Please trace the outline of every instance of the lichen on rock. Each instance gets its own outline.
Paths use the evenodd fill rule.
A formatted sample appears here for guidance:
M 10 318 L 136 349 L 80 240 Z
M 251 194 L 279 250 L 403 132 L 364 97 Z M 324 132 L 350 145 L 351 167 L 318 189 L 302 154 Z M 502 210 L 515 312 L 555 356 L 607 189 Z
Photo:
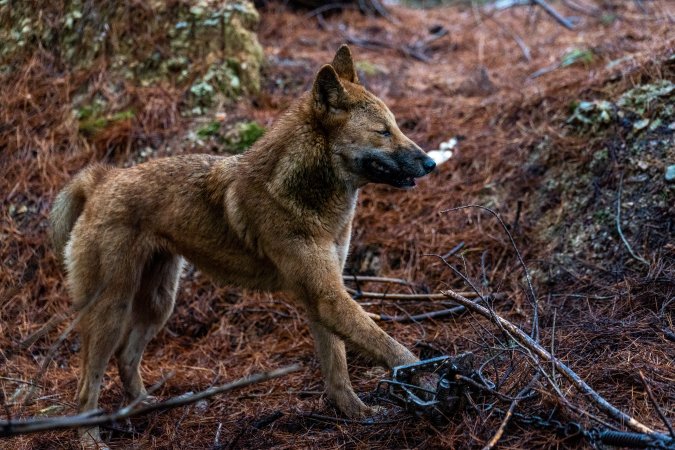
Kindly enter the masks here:
M 105 70 L 112 82 L 124 80 L 143 87 L 165 82 L 185 90 L 188 108 L 210 106 L 242 94 L 256 94 L 260 88 L 260 69 L 263 62 L 263 52 L 254 32 L 260 18 L 251 1 L 243 0 L 194 0 L 135 2 L 115 2 L 66 0 L 60 4 L 45 3 L 35 12 L 32 4 L 15 3 L 11 8 L 4 7 L 0 24 L 0 61 L 4 67 L 39 49 L 51 52 L 57 62 L 69 71 Z

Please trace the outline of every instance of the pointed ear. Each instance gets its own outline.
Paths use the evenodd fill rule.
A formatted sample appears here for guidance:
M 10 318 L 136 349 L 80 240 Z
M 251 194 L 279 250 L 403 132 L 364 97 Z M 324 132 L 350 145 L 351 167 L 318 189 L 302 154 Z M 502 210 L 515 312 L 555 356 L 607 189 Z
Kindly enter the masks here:
M 358 77 L 355 68 L 350 49 L 345 43 L 338 50 L 331 64 L 339 76 L 341 78 L 353 83 L 358 83 Z
M 345 109 L 347 101 L 347 94 L 339 79 L 338 75 L 331 65 L 325 64 L 319 71 L 315 79 L 312 91 L 315 102 L 317 108 L 323 111 L 338 110 Z

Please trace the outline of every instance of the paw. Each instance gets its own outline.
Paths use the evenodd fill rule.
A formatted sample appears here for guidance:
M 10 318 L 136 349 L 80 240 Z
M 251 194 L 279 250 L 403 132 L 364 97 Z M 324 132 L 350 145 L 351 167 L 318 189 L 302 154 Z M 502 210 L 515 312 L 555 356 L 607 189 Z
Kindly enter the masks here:
M 379 406 L 368 406 L 359 399 L 353 391 L 344 390 L 329 396 L 330 400 L 334 403 L 340 412 L 347 417 L 351 419 L 362 419 L 374 416 L 384 411 L 384 408 Z

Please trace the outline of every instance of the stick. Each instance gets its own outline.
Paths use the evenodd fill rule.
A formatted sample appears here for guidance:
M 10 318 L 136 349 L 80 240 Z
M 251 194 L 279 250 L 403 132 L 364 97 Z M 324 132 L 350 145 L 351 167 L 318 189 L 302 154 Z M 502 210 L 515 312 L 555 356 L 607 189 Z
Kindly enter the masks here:
M 412 284 L 404 279 L 372 276 L 352 275 L 346 274 L 342 276 L 344 281 L 352 281 L 356 283 L 361 282 L 391 283 L 395 284 L 399 284 L 408 286 Z
M 638 432 L 647 434 L 661 440 L 670 439 L 666 435 L 655 431 L 615 407 L 594 390 L 572 370 L 553 356 L 544 348 L 517 326 L 490 310 L 452 291 L 443 291 L 452 299 L 473 312 L 477 313 L 491 320 L 500 327 L 509 331 L 514 339 L 522 346 L 546 361 L 550 362 L 555 365 L 556 369 L 566 377 L 578 390 L 584 394 L 601 410 L 614 419 Z
M 619 235 L 626 247 L 632 257 L 637 260 L 648 266 L 650 265 L 644 258 L 634 252 L 632 248 L 625 237 L 622 231 L 621 224 L 621 200 L 622 194 L 623 176 L 622 172 L 620 179 L 617 197 L 617 210 L 615 218 L 616 226 Z
M 483 14 L 483 17 L 492 21 L 500 27 L 502 31 L 509 35 L 516 43 L 520 49 L 523 55 L 527 62 L 531 62 L 531 52 L 529 48 L 522 38 L 514 31 L 509 27 L 501 22 L 491 15 Z M 522 202 L 518 202 L 518 206 L 522 204 Z
M 539 378 L 539 374 L 536 374 L 530 381 L 517 395 L 511 402 L 509 407 L 496 433 L 483 448 L 483 450 L 491 450 L 498 442 L 501 438 L 512 417 L 516 407 L 521 400 L 527 397 L 528 392 Z
M 360 298 L 384 299 L 395 300 L 443 300 L 447 299 L 447 296 L 443 294 L 412 294 L 386 293 L 363 291 L 360 292 L 351 288 L 346 288 L 347 292 Z M 461 292 L 460 294 L 466 297 L 476 297 L 477 295 L 473 292 Z
M 531 335 L 536 341 L 539 339 L 539 322 L 538 299 L 533 287 L 531 277 L 528 269 L 523 259 L 521 254 L 516 245 L 512 235 L 508 228 L 500 216 L 493 210 L 481 205 L 467 205 L 453 208 L 442 211 L 442 213 L 461 210 L 471 208 L 477 208 L 488 212 L 495 217 L 508 237 L 512 247 L 523 270 L 527 283 L 528 288 L 531 298 L 533 309 L 533 321 Z M 468 281 L 465 277 L 461 277 Z
M 661 419 L 666 426 L 672 438 L 675 439 L 675 432 L 670 422 L 665 415 L 659 406 L 641 370 L 638 371 L 641 380 L 645 388 L 649 398 L 650 399 L 658 414 Z
M 39 339 L 47 334 L 69 316 L 69 314 L 58 314 L 49 319 L 49 321 L 38 330 L 32 334 L 19 344 L 19 349 L 24 350 L 28 348 L 34 344 Z M 72 314 L 72 311 L 68 312 Z
M 542 7 L 545 11 L 547 13 L 562 25 L 566 28 L 570 30 L 574 30 L 575 28 L 573 24 L 568 19 L 564 17 L 559 13 L 550 5 L 544 0 L 532 0 L 533 3 L 538 5 Z
M 413 315 L 397 316 L 393 316 L 385 314 L 367 313 L 373 320 L 380 321 L 385 321 L 405 323 L 415 322 L 428 319 L 437 319 L 460 314 L 466 310 L 465 306 L 458 305 L 451 308 L 424 313 Z M 486 299 L 491 299 L 504 298 L 500 295 L 489 296 L 489 295 L 484 297 L 475 299 L 475 303 L 479 303 Z
M 213 387 L 197 393 L 178 396 L 165 401 L 136 409 L 128 408 L 123 408 L 107 415 L 101 409 L 93 410 L 71 416 L 61 416 L 44 418 L 40 417 L 34 417 L 18 420 L 0 420 L 0 437 L 5 437 L 50 430 L 87 427 L 110 424 L 119 420 L 142 415 L 161 409 L 169 409 L 194 403 L 200 400 L 233 390 L 286 375 L 300 369 L 299 363 L 286 367 L 248 376 L 220 386 Z
M 465 245 L 466 244 L 462 241 L 454 247 L 448 252 L 441 257 L 444 259 L 446 259 L 452 256 L 461 250 Z

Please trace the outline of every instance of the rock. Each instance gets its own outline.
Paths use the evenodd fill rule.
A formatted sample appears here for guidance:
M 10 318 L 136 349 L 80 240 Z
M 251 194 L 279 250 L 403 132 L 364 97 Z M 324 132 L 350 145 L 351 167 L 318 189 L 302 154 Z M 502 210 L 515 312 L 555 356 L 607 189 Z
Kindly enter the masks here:
M 69 70 L 98 70 L 101 60 L 105 60 L 110 85 L 112 89 L 126 82 L 145 87 L 169 83 L 184 89 L 192 95 L 188 98 L 195 104 L 186 107 L 215 105 L 222 97 L 232 98 L 242 94 L 256 94 L 260 88 L 260 70 L 263 60 L 263 52 L 254 30 L 259 21 L 259 16 L 252 2 L 247 0 L 187 0 L 180 2 L 169 2 L 154 0 L 147 2 L 86 2 L 82 0 L 67 0 L 56 5 L 45 3 L 34 7 L 32 3 L 18 3 L 9 8 L 8 16 L 0 25 L 0 66 L 11 65 L 13 60 L 22 60 L 36 48 L 53 49 L 58 61 L 63 61 Z
M 671 165 L 666 168 L 665 173 L 665 179 L 667 182 L 671 182 L 675 181 L 675 165 Z

